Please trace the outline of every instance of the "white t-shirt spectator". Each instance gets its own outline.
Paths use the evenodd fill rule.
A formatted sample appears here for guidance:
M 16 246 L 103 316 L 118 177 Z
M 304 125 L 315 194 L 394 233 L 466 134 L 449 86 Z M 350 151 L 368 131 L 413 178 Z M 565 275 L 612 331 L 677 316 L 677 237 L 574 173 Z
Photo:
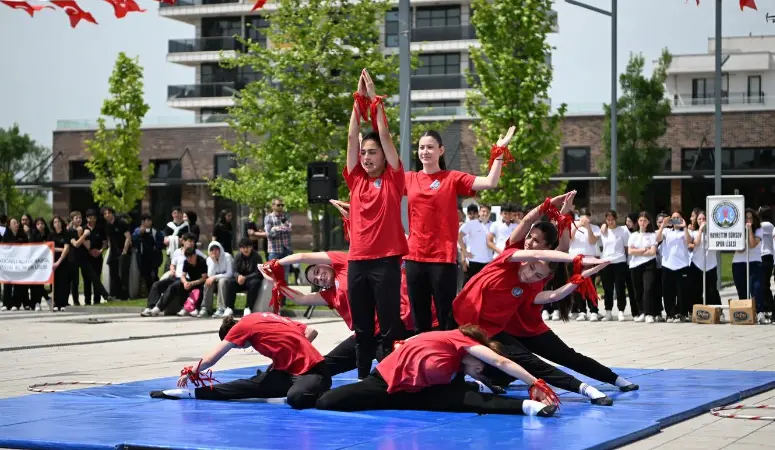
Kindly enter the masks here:
M 496 246 L 502 251 L 505 247 L 507 242 L 517 225 L 515 223 L 507 224 L 503 222 L 499 221 L 493 223 L 490 227 L 490 234 L 494 234 L 494 242 Z
M 183 274 L 183 266 L 186 260 L 184 253 L 184 249 L 185 248 L 181 247 L 175 250 L 171 258 L 171 264 L 175 264 L 175 277 L 180 278 Z M 196 254 L 204 258 L 208 258 L 197 248 Z
M 761 256 L 773 255 L 773 233 L 774 227 L 772 223 L 768 222 L 762 222 L 761 225 L 762 234 L 761 249 Z
M 630 235 L 628 242 L 628 247 L 631 247 L 639 249 L 646 249 L 656 246 L 656 234 L 653 232 L 647 232 L 643 233 L 638 230 Z M 656 259 L 656 254 L 648 256 L 642 255 L 631 255 L 629 262 L 629 268 L 634 268 Z
M 707 245 L 707 236 L 703 236 L 702 242 L 700 246 L 694 248 L 691 261 L 694 266 L 701 270 L 705 269 L 706 272 L 711 270 L 717 267 L 717 251 L 713 250 L 707 250 L 707 262 L 705 262 L 705 258 Z M 691 231 L 690 234 L 693 240 L 696 240 L 699 231 Z M 708 264 L 704 267 L 702 266 Z
M 662 267 L 675 271 L 688 267 L 691 260 L 689 253 L 688 245 L 685 240 L 685 234 L 683 230 L 668 229 L 664 229 L 662 235 L 663 239 L 662 244 Z
M 492 252 L 487 246 L 487 235 L 489 232 L 489 227 L 478 220 L 471 220 L 461 225 L 459 232 L 464 233 L 467 251 L 473 255 L 468 262 L 473 262 L 486 264 L 492 260 Z
M 613 264 L 622 263 L 626 262 L 626 254 L 625 250 L 630 236 L 629 230 L 624 226 L 617 226 L 616 228 L 607 230 L 607 233 L 601 233 L 600 242 L 601 240 L 603 248 L 602 253 L 602 259 L 609 261 Z
M 761 240 L 757 246 L 749 249 L 747 253 L 744 249 L 742 252 L 735 252 L 733 259 L 733 263 L 746 263 L 747 261 L 752 262 L 761 262 L 762 249 L 763 235 L 763 231 L 761 227 L 754 232 L 755 236 Z M 748 253 L 748 256 L 745 254 Z
M 584 256 L 597 256 L 597 241 L 594 245 L 589 243 L 589 230 L 585 227 L 580 227 L 575 230 L 575 234 L 571 240 L 568 252 L 571 256 L 583 255 Z M 591 224 L 590 226 L 592 230 L 592 234 L 595 236 L 600 237 L 601 233 L 599 226 Z

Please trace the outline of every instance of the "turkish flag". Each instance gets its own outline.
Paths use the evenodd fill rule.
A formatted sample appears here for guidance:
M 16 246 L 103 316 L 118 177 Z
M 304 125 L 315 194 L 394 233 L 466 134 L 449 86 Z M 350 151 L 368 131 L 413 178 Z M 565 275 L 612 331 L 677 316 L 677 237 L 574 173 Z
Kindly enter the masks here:
M 158 1 L 161 3 L 169 4 L 170 5 L 174 5 L 176 4 L 176 0 L 155 0 Z
M 252 9 L 251 8 L 251 12 L 261 8 L 264 6 L 267 0 L 257 0 Z
M 138 4 L 133 0 L 104 0 L 108 3 L 111 4 L 114 8 L 116 18 L 122 18 L 126 16 L 129 12 L 145 12 L 146 10 L 140 8 Z
M 20 9 L 25 11 L 32 17 L 34 17 L 34 13 L 42 10 L 43 9 L 55 9 L 50 6 L 36 5 L 32 5 L 25 1 L 7 0 L 0 0 L 0 2 L 12 8 L 16 9 Z
M 50 2 L 64 10 L 70 19 L 71 28 L 75 28 L 82 19 L 97 25 L 97 22 L 89 12 L 85 12 L 74 0 L 53 0 Z
M 740 0 L 740 7 L 741 11 L 746 7 L 756 10 L 758 10 L 755 4 L 755 0 Z

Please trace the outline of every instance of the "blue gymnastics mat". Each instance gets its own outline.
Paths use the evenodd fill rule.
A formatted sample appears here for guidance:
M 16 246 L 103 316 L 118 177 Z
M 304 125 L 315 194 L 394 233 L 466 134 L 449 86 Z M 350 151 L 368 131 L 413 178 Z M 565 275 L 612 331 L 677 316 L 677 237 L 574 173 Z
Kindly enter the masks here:
M 561 392 L 563 403 L 557 415 L 548 419 L 517 416 L 411 411 L 374 411 L 350 413 L 311 410 L 295 411 L 285 405 L 250 402 L 174 401 L 149 399 L 148 391 L 174 387 L 175 377 L 91 388 L 61 393 L 36 394 L 0 400 L 0 447 L 34 449 L 305 449 L 377 449 L 384 450 L 464 448 L 477 449 L 507 448 L 534 449 L 604 449 L 617 447 L 657 433 L 662 428 L 706 412 L 713 407 L 732 403 L 749 396 L 775 388 L 775 372 L 714 371 L 704 370 L 614 369 L 642 386 L 639 391 L 626 393 L 579 376 L 609 394 L 616 401 L 613 407 L 594 406 L 577 394 Z M 256 367 L 217 372 L 217 378 L 222 381 L 251 377 Z M 349 373 L 335 377 L 334 386 L 355 381 L 355 374 Z M 526 397 L 526 386 L 518 385 L 511 387 L 508 396 Z

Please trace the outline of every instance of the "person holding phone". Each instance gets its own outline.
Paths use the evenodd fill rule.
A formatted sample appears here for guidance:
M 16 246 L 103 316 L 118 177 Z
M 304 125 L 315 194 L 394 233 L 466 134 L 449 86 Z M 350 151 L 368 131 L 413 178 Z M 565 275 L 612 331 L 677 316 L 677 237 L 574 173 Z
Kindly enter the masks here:
M 656 236 L 657 243 L 662 243 L 662 251 L 661 256 L 664 305 L 668 323 L 678 323 L 687 321 L 690 314 L 689 297 L 686 291 L 686 287 L 688 279 L 688 270 L 690 263 L 689 244 L 693 241 L 686 224 L 680 212 L 676 211 L 663 221 L 658 230 Z
M 769 323 L 764 313 L 765 306 L 761 290 L 761 277 L 763 229 L 758 214 L 753 209 L 747 208 L 745 212 L 746 222 L 746 249 L 735 252 L 732 266 L 734 283 L 739 299 L 747 299 L 754 298 L 756 302 L 757 320 L 759 324 Z
M 615 291 L 618 310 L 618 321 L 625 321 L 624 311 L 627 305 L 626 286 L 629 270 L 627 262 L 627 249 L 630 233 L 626 227 L 617 225 L 617 212 L 612 210 L 605 214 L 605 223 L 601 228 L 601 239 L 603 248 L 602 259 L 609 261 L 610 265 L 601 273 L 604 292 L 605 314 L 600 321 L 613 321 L 612 311 Z M 631 307 L 632 312 L 637 312 L 637 307 Z

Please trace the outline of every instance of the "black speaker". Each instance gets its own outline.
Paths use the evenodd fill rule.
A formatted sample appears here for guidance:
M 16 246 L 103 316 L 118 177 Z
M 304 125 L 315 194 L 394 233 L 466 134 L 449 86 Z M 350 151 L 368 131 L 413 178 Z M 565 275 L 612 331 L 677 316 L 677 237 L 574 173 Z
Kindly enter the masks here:
M 308 203 L 326 203 L 332 199 L 338 199 L 338 170 L 336 162 L 313 162 L 308 164 L 307 177 Z

